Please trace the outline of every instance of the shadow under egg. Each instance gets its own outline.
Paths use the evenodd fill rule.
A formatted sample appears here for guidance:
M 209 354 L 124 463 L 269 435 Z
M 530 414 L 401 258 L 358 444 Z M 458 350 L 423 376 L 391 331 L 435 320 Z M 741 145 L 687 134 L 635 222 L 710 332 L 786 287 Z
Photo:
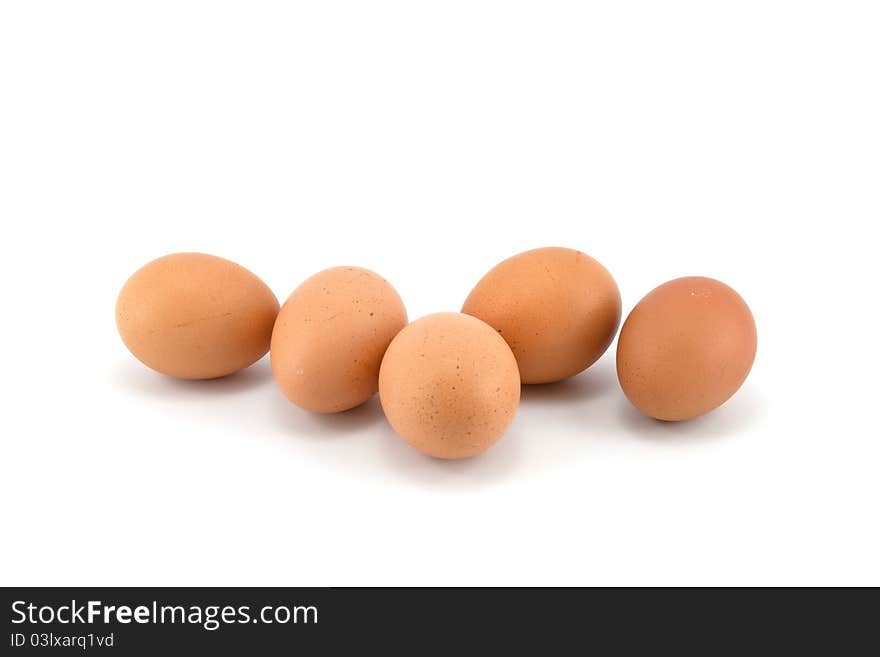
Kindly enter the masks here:
M 213 395 L 222 396 L 239 394 L 269 385 L 272 381 L 272 374 L 268 358 L 264 358 L 248 367 L 223 377 L 195 380 L 174 378 L 157 372 L 140 363 L 133 361 L 119 364 L 113 372 L 113 376 L 119 387 L 132 393 L 165 399 L 186 400 L 185 395 Z

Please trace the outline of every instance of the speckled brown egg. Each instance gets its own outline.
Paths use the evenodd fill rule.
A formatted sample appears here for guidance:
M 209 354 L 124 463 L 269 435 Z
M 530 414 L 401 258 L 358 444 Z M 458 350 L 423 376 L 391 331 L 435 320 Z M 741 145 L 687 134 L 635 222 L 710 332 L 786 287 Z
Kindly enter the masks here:
M 477 317 L 496 329 L 509 344 L 517 360 L 522 381 L 527 384 L 554 382 L 574 375 L 589 367 L 605 352 L 615 336 L 621 317 L 621 299 L 617 285 L 610 273 L 596 260 L 579 251 L 567 248 L 547 247 L 520 253 L 498 264 L 481 279 L 465 301 L 461 312 Z
M 184 379 L 210 379 L 230 374 L 257 362 L 268 350 L 273 324 L 279 308 L 276 297 L 264 282 L 244 267 L 219 257 L 197 253 L 179 253 L 162 257 L 145 265 L 128 279 L 118 296 L 116 307 L 116 320 L 119 333 L 131 353 L 152 369 L 167 375 Z
M 743 384 L 753 364 L 757 339 L 754 319 L 746 303 L 732 288 L 714 279 L 701 277 L 685 277 L 670 281 L 654 289 L 637 304 L 624 323 L 617 347 L 617 370 L 620 383 L 628 399 L 644 414 L 663 420 L 684 420 L 707 413 L 727 401 Z
M 305 410 L 326 413 L 345 411 L 366 402 L 378 389 L 379 368 L 384 354 L 393 337 L 407 324 L 407 314 L 400 296 L 386 280 L 374 272 L 359 267 L 337 267 L 322 271 L 303 282 L 288 298 L 278 316 L 271 340 L 271 364 L 276 382 L 289 400 Z
M 447 459 L 467 458 L 483 452 L 502 436 L 513 419 L 520 397 L 520 380 L 516 361 L 509 347 L 494 329 L 475 317 L 457 313 L 439 313 L 420 318 L 401 331 L 388 348 L 380 371 L 379 390 L 382 407 L 394 430 L 413 447 L 430 456 Z

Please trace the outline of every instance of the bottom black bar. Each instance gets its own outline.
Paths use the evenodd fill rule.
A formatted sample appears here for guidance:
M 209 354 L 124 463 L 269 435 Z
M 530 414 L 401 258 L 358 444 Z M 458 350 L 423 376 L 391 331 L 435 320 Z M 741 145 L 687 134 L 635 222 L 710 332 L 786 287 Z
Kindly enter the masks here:
M 539 654 L 621 651 L 695 650 L 703 655 L 732 650 L 745 654 L 775 650 L 789 652 L 798 645 L 839 655 L 851 648 L 876 646 L 877 590 L 868 589 L 499 589 L 195 588 L 2 588 L 5 624 L 3 654 L 44 654 L 147 655 L 218 651 L 236 654 L 347 654 L 378 650 L 417 654 L 447 650 L 467 654 L 479 648 L 497 652 L 506 647 Z

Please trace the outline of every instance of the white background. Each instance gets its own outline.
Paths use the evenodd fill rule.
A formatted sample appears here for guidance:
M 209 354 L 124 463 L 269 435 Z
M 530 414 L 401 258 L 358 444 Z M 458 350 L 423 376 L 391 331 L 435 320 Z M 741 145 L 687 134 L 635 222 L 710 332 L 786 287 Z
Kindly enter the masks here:
M 4 2 L 0 7 L 0 193 L 3 369 L 0 579 L 6 585 L 722 584 L 880 584 L 877 271 L 875 227 L 880 214 L 880 9 L 876 2 L 310 2 Z M 375 269 L 397 286 L 412 317 L 457 308 L 483 272 L 510 254 L 542 245 L 570 245 L 598 258 L 617 277 L 627 312 L 652 287 L 678 275 L 713 275 L 739 290 L 758 320 L 759 348 L 752 375 L 731 402 L 705 418 L 673 426 L 644 419 L 629 406 L 615 381 L 613 348 L 588 372 L 563 384 L 525 389 L 516 422 L 498 445 L 474 460 L 451 463 L 423 458 L 391 432 L 376 401 L 339 417 L 314 417 L 290 405 L 275 386 L 266 360 L 227 380 L 191 384 L 165 379 L 136 363 L 116 335 L 113 310 L 117 291 L 135 268 L 164 253 L 194 249 L 234 259 L 262 277 L 282 300 L 306 277 L 325 267 L 350 263 Z

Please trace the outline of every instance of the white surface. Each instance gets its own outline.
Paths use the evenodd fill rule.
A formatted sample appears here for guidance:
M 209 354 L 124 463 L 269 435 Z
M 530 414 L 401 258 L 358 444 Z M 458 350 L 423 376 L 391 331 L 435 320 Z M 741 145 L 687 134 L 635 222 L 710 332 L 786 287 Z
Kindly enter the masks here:
M 3 584 L 254 584 L 880 584 L 877 397 L 877 241 L 868 235 L 880 216 L 880 7 L 874 2 L 602 3 L 442 2 L 193 3 L 4 2 L 0 7 L 0 209 L 3 225 L 3 398 L 0 575 Z M 589 372 L 560 385 L 526 390 L 513 428 L 494 448 L 472 462 L 446 463 L 423 458 L 391 433 L 376 402 L 339 417 L 313 417 L 288 404 L 273 384 L 267 360 L 228 380 L 196 384 L 170 381 L 143 368 L 124 349 L 112 321 L 116 292 L 134 268 L 168 251 L 201 250 L 234 259 L 262 276 L 282 300 L 306 276 L 329 265 L 356 264 L 378 270 L 398 288 L 412 317 L 457 308 L 487 268 L 519 250 L 553 244 L 578 247 L 602 261 L 618 279 L 626 312 L 653 286 L 682 274 L 712 275 L 734 286 L 750 304 L 758 322 L 759 349 L 752 375 L 737 396 L 719 411 L 691 423 L 663 426 L 630 409 L 615 380 L 613 347 Z

